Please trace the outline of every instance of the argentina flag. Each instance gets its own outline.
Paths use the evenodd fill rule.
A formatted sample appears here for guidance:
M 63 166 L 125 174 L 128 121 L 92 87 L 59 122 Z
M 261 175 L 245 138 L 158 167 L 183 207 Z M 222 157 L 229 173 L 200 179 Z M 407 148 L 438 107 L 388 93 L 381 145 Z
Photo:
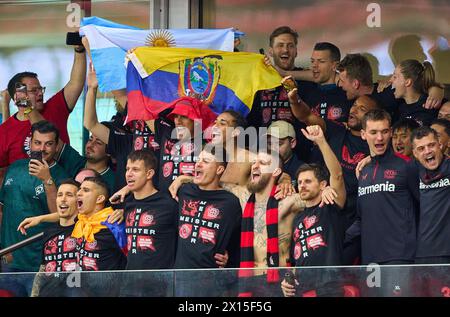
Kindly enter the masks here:
M 190 48 L 211 49 L 232 52 L 234 47 L 234 39 L 235 33 L 232 28 L 224 29 L 154 29 L 144 30 L 129 26 L 115 23 L 107 20 L 96 17 L 83 18 L 81 22 L 80 35 L 88 38 L 93 65 L 96 71 L 100 91 L 105 92 L 126 88 L 126 76 L 125 57 L 126 53 L 129 49 L 142 46 L 157 47 L 171 47 Z

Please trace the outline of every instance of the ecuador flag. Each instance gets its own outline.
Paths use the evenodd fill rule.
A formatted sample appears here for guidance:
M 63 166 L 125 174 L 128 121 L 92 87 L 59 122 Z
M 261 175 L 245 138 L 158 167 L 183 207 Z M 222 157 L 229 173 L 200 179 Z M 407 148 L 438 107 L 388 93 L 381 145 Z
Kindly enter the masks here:
M 228 109 L 237 111 L 246 116 L 251 109 L 255 93 L 259 90 L 271 89 L 280 86 L 281 77 L 274 68 L 264 65 L 263 55 L 259 54 L 243 52 L 228 52 L 212 50 L 177 48 L 140 47 L 127 56 L 130 60 L 127 67 L 128 121 L 141 119 L 147 120 L 156 118 L 159 113 L 167 108 L 171 102 L 180 97 L 191 96 L 203 100 L 217 115 Z

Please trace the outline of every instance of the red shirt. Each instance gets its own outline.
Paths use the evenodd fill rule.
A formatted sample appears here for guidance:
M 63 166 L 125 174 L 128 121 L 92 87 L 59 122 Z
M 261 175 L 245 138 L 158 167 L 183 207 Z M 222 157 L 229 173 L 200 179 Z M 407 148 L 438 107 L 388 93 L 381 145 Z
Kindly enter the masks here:
M 29 121 L 21 121 L 17 119 L 17 115 L 13 115 L 2 124 L 0 126 L 0 167 L 7 167 L 15 161 L 29 157 L 31 136 L 31 125 Z M 45 119 L 55 124 L 59 131 L 61 140 L 65 143 L 70 143 L 67 128 L 67 121 L 70 113 L 62 89 L 44 104 L 44 111 L 41 113 Z

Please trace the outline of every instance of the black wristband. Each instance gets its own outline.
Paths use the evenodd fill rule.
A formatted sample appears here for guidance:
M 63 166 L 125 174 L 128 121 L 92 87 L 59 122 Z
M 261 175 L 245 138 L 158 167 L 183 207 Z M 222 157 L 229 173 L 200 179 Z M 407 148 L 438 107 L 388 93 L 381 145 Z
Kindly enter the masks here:
M 85 52 L 85 48 L 84 47 L 78 48 L 80 47 L 75 47 L 74 50 L 76 53 L 84 53 Z

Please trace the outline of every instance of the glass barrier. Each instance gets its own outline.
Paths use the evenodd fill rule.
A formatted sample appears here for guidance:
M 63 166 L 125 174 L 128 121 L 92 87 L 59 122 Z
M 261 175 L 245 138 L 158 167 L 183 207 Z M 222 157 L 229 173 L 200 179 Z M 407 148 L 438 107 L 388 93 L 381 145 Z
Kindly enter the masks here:
M 280 268 L 269 272 L 251 269 L 174 270 L 128 271 L 52 273 L 0 273 L 0 296 L 81 297 L 235 297 L 240 296 L 263 297 L 283 297 L 280 281 L 289 279 L 289 272 L 294 272 L 296 297 L 450 297 L 450 265 L 429 266 L 425 265 L 375 266 L 324 267 Z

